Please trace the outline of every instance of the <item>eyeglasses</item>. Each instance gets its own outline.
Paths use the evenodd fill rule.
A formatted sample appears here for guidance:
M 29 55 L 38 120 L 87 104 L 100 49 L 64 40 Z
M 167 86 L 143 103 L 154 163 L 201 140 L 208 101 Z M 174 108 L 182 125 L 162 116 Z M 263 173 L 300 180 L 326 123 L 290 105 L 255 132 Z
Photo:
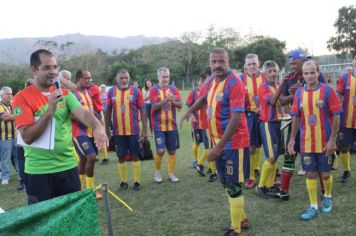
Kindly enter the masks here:
M 48 65 L 44 66 L 39 66 L 38 68 L 43 71 L 51 71 L 52 69 L 56 71 L 60 70 L 60 66 L 59 65 L 49 66 L 51 65 Z

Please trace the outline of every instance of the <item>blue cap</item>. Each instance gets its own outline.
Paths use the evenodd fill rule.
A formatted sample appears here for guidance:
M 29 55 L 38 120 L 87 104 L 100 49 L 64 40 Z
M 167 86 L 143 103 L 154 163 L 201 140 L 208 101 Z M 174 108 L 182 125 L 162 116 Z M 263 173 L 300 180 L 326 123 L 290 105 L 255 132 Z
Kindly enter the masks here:
M 303 59 L 307 59 L 308 57 L 305 52 L 299 49 L 295 49 L 297 50 L 292 50 L 292 51 L 288 53 L 288 61 L 290 62 L 296 60 Z

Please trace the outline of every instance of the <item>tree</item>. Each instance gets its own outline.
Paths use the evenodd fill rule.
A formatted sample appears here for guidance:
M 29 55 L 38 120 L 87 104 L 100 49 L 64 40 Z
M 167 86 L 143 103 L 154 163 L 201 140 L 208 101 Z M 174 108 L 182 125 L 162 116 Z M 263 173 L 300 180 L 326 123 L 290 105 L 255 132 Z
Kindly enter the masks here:
M 356 53 L 356 10 L 355 6 L 351 6 L 347 7 L 346 6 L 339 9 L 339 15 L 337 19 L 334 24 L 334 27 L 336 27 L 336 36 L 331 37 L 327 42 L 327 46 L 329 50 L 333 49 L 340 54 L 343 55 L 350 53 L 353 55 Z
M 234 50 L 234 55 L 237 68 L 242 69 L 244 64 L 245 58 L 248 53 L 252 53 L 257 54 L 261 63 L 263 63 L 268 60 L 272 60 L 276 61 L 279 66 L 282 67 L 286 64 L 286 57 L 284 53 L 286 46 L 286 42 L 280 41 L 276 38 L 260 36 L 254 36 L 250 44 L 246 45 L 247 46 L 240 47 Z

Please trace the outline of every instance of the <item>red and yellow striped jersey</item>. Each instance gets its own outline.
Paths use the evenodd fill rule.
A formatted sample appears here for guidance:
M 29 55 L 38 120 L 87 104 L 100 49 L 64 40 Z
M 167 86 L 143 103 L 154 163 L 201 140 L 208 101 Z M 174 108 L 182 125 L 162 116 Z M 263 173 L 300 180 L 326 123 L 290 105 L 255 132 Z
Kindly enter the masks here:
M 87 90 L 82 91 L 76 90 L 73 91 L 73 92 L 76 97 L 81 104 L 83 108 L 94 113 L 94 109 L 92 100 Z M 72 122 L 72 133 L 73 137 L 85 136 L 89 137 L 93 137 L 93 133 L 92 129 L 88 128 L 83 124 L 80 122 L 73 119 Z
M 245 110 L 248 111 L 253 111 L 253 112 L 257 109 L 259 105 L 258 96 L 258 89 L 265 81 L 265 77 L 264 73 L 258 73 L 260 74 L 256 77 L 252 77 L 246 72 L 243 73 L 245 74 L 241 74 L 240 77 L 244 84 L 245 88 L 246 103 L 246 107 Z
M 271 98 L 276 92 L 277 88 L 279 87 L 275 84 L 272 85 L 267 82 L 263 83 L 258 89 L 258 95 L 261 109 L 259 119 L 264 122 L 277 121 L 279 121 L 282 116 L 281 111 L 281 107 L 278 101 L 275 105 L 270 104 L 269 102 Z
M 337 84 L 337 93 L 343 96 L 342 105 L 343 111 L 341 115 L 340 122 L 340 126 L 343 127 L 356 129 L 356 79 L 355 75 L 350 72 L 341 76 Z
M 308 90 L 306 85 L 297 90 L 293 101 L 292 116 L 299 116 L 301 121 L 300 126 L 301 152 L 304 153 L 322 153 L 331 135 L 331 116 L 340 114 L 342 110 L 335 92 L 329 85 L 319 83 L 316 89 L 312 90 Z

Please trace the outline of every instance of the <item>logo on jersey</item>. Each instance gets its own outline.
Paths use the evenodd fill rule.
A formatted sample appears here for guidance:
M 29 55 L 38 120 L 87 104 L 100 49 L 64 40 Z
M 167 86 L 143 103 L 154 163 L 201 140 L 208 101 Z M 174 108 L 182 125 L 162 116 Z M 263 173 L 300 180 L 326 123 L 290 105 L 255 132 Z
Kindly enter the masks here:
M 90 147 L 88 142 L 84 142 L 83 144 L 82 142 L 82 146 L 84 150 L 88 150 L 89 148 Z
M 162 143 L 162 139 L 160 138 L 156 138 L 156 141 L 157 145 L 163 144 Z
M 316 106 L 320 108 L 322 108 L 324 104 L 324 101 L 322 100 L 317 99 L 316 102 Z
M 311 165 L 311 157 L 309 156 L 304 156 L 304 164 L 307 165 Z
M 17 107 L 13 110 L 13 114 L 16 116 L 18 116 L 22 114 L 22 108 L 21 107 Z
M 224 94 L 222 92 L 218 92 L 216 96 L 216 100 L 217 102 L 221 102 L 223 99 Z

